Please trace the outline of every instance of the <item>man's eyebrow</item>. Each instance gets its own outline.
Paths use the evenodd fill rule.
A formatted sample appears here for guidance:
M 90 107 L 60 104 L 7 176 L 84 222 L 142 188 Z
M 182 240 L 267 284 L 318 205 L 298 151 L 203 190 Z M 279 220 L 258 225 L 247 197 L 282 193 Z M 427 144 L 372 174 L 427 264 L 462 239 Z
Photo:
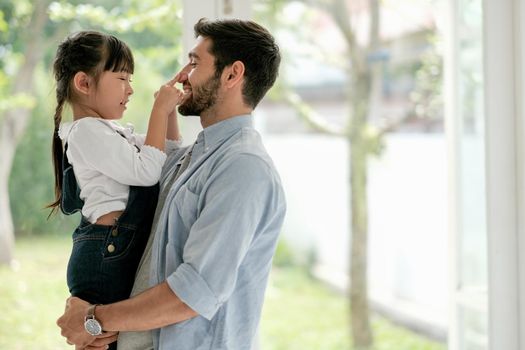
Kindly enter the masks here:
M 189 52 L 188 57 L 191 59 L 200 59 L 200 57 L 194 52 Z

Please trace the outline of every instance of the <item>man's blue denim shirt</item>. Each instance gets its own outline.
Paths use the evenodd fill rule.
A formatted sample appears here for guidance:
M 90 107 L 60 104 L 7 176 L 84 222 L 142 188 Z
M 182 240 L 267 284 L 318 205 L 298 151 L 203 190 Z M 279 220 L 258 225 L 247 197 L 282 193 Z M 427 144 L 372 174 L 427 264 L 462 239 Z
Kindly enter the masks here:
M 286 207 L 284 194 L 279 176 L 261 141 L 260 136 L 253 127 L 253 119 L 249 114 L 225 120 L 206 128 L 200 133 L 194 146 L 189 166 L 175 182 L 169 192 L 164 209 L 160 217 L 152 252 L 151 281 L 153 286 L 166 280 L 176 295 L 200 315 L 192 319 L 153 331 L 155 349 L 175 349 L 180 350 L 219 349 L 250 350 L 258 326 L 271 263 L 284 218 Z M 165 165 L 161 186 L 186 149 L 182 149 L 170 156 Z

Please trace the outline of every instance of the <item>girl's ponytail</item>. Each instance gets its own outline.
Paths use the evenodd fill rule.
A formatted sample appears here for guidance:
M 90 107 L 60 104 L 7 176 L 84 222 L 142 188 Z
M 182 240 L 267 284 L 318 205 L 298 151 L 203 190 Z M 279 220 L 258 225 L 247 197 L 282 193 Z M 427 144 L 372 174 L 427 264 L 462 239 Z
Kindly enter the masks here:
M 49 204 L 46 208 L 51 208 L 52 210 L 49 216 L 58 211 L 61 203 L 62 197 L 63 171 L 62 173 L 62 165 L 64 153 L 62 142 L 59 136 L 59 129 L 62 118 L 63 109 L 66 102 L 66 94 L 63 93 L 57 88 L 57 104 L 54 117 L 54 128 L 52 144 L 52 151 L 55 181 L 55 201 Z

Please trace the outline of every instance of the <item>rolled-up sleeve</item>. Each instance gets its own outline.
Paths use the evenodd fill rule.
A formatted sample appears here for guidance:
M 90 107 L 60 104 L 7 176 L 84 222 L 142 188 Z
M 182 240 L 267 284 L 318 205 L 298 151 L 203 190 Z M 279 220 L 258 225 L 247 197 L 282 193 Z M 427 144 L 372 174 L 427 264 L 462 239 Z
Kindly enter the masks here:
M 228 300 L 235 287 L 240 266 L 253 240 L 269 214 L 273 212 L 278 202 L 274 197 L 278 191 L 278 185 L 274 174 L 264 160 L 252 154 L 239 154 L 231 161 L 224 161 L 216 168 L 199 194 L 198 209 L 198 216 L 191 228 L 183 252 L 183 263 L 167 278 L 167 282 L 178 297 L 195 311 L 207 319 L 211 319 L 223 303 Z
M 179 150 L 182 146 L 183 142 L 182 137 L 180 140 L 176 140 L 166 139 L 165 148 L 165 153 L 169 155 L 170 154 L 175 151 Z
M 207 319 L 211 319 L 220 305 L 219 301 L 205 280 L 198 271 L 193 268 L 190 264 L 185 263 L 185 264 L 180 265 L 175 273 L 168 277 L 167 281 L 171 288 L 178 297 L 195 311 Z

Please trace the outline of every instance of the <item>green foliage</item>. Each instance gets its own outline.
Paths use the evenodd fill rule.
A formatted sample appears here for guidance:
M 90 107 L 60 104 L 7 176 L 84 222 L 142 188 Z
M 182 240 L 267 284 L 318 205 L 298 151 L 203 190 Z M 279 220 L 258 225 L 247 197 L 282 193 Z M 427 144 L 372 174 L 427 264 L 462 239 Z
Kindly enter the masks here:
M 0 101 L 0 113 L 17 108 L 25 108 L 27 109 L 35 107 L 35 99 L 31 95 L 23 93 L 19 93 L 14 95 L 9 98 L 2 98 Z M 0 87 L 0 96 L 3 96 L 2 91 Z M 0 74 L 0 80 L 2 79 L 2 74 Z M 1 80 L 0 85 L 2 84 Z
M 364 128 L 361 137 L 364 146 L 367 150 L 369 154 L 377 157 L 381 155 L 384 150 L 385 146 L 384 141 L 379 132 L 378 128 L 368 123 Z
M 273 260 L 273 265 L 279 268 L 294 268 L 303 271 L 306 275 L 310 275 L 317 262 L 317 257 L 315 248 L 312 246 L 308 248 L 298 249 L 294 249 L 285 238 L 281 236 L 277 245 Z
M 300 60 L 313 57 L 323 65 L 328 61 L 332 60 L 336 55 L 333 50 L 327 50 L 328 54 L 319 49 L 318 43 L 314 43 L 312 39 L 314 28 L 312 24 L 317 12 L 315 8 L 312 8 L 300 2 L 296 2 L 288 0 L 258 0 L 253 2 L 253 11 L 254 19 L 266 27 L 274 35 L 277 42 L 279 44 L 282 61 L 278 78 L 275 85 L 268 92 L 266 99 L 277 101 L 283 101 L 283 96 L 291 91 L 293 82 L 287 80 L 288 70 L 299 64 Z M 294 45 L 290 45 L 290 40 L 293 38 Z M 296 49 L 300 46 L 300 50 Z
M 300 269 L 288 268 L 284 269 L 274 268 L 271 274 L 266 296 L 261 324 L 261 349 L 266 350 L 290 350 L 319 349 L 328 350 L 353 349 L 349 332 L 349 324 L 350 320 L 348 315 L 349 305 L 345 296 L 331 290 L 318 281 L 311 278 Z M 378 316 L 373 316 L 372 325 L 376 339 L 373 350 L 444 350 L 445 346 L 403 329 Z
M 278 243 L 274 257 L 273 262 L 274 266 L 281 267 L 290 267 L 296 265 L 293 253 L 287 242 L 281 238 Z
M 32 19 L 33 7 L 38 4 L 27 0 L 14 1 L 4 0 L 0 0 L 0 10 L 3 14 L 3 18 L 8 27 L 8 31 L 0 33 L 0 46 L 2 50 L 0 50 L 2 56 L 8 56 L 15 53 L 23 53 L 26 43 L 28 32 L 29 25 Z M 47 0 L 39 0 L 39 3 L 47 3 Z M 42 37 L 43 41 L 46 37 Z
M 279 21 L 283 17 L 278 16 L 282 11 L 284 6 L 288 4 L 291 0 L 258 0 L 253 2 L 254 15 L 258 21 L 263 20 L 270 20 Z
M 8 25 L 4 18 L 4 14 L 3 11 L 0 10 L 0 32 L 2 33 L 6 33 L 8 29 Z
M 155 72 L 166 76 L 173 75 L 176 69 L 180 66 L 182 27 L 182 4 L 181 0 L 158 1 L 160 0 L 138 1 L 94 1 L 87 4 L 74 4 L 70 2 L 53 3 L 50 7 L 50 20 L 60 26 L 69 25 L 69 33 L 81 30 L 90 29 L 98 30 L 116 35 L 130 46 L 134 53 L 137 65 L 142 63 L 136 55 L 141 52 L 146 57 L 146 61 L 151 59 Z
M 346 298 L 328 290 L 321 284 L 309 278 L 302 270 L 292 269 L 281 269 L 273 268 L 268 286 L 261 324 L 261 348 L 265 350 L 288 350 L 319 349 L 328 350 L 351 349 L 351 338 L 349 332 L 348 306 Z
M 143 32 L 147 30 L 157 31 L 160 35 L 163 31 L 168 20 L 181 19 L 181 8 L 180 1 L 165 1 L 161 3 L 151 1 L 149 2 L 129 2 L 127 3 L 119 2 L 115 4 L 104 2 L 104 6 L 93 4 L 95 3 L 75 5 L 71 3 L 63 3 L 55 2 L 50 7 L 50 19 L 56 22 L 78 21 L 81 23 L 88 23 L 93 26 L 104 28 L 107 30 L 122 33 L 132 31 L 136 33 Z M 173 11 L 176 7 L 180 11 Z
M 53 87 L 48 85 L 49 80 L 41 70 L 36 81 L 36 90 L 40 92 L 37 96 L 37 103 L 25 135 L 20 141 L 13 164 L 9 185 L 9 192 L 14 223 L 16 234 L 35 234 L 59 232 L 72 232 L 73 227 L 79 220 L 78 215 L 71 217 L 64 217 L 61 213 L 47 220 L 50 210 L 43 208 L 54 200 L 54 178 L 51 157 L 51 139 L 53 131 L 52 106 L 50 100 L 53 96 L 51 92 Z
M 0 316 L 0 323 L 4 326 L 0 328 L 0 349 L 24 350 L 29 349 L 55 350 L 72 348 L 63 340 L 55 323 L 64 307 L 68 292 L 65 280 L 66 263 L 71 249 L 70 239 L 64 235 L 51 237 L 28 237 L 17 240 L 15 251 L 15 262 L 12 269 L 6 266 L 0 266 L 0 305 L 4 306 Z
M 413 91 L 410 95 L 410 99 L 413 104 L 413 108 L 411 112 L 415 118 L 431 120 L 441 120 L 443 117 L 443 96 L 442 92 L 443 88 L 443 57 L 440 51 L 441 49 L 438 39 L 434 35 L 429 38 L 429 47 L 421 56 L 421 64 L 415 72 L 415 86 Z

